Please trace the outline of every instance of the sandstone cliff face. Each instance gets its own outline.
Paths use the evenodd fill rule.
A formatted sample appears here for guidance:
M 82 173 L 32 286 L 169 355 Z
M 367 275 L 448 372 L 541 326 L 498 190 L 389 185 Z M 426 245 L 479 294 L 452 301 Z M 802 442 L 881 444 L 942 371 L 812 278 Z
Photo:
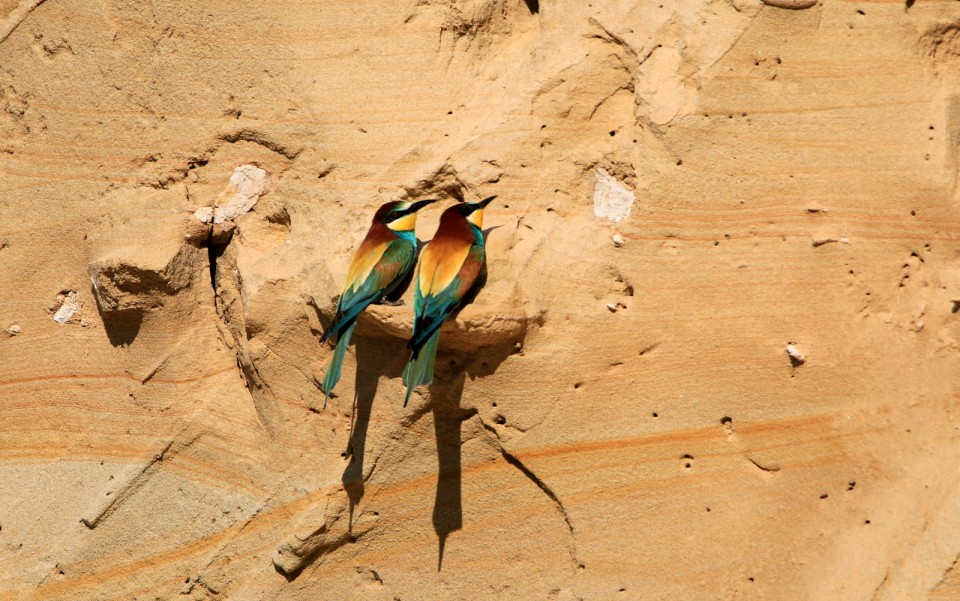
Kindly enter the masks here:
M 954 2 L 851 2 L 830 0 L 796 11 L 785 0 L 561 2 L 550 0 L 427 0 L 396 2 L 164 2 L 0 0 L 0 598 L 9 599 L 954 599 L 960 596 L 960 501 L 957 423 L 960 280 L 957 177 L 960 118 L 960 7 Z M 472 304 L 444 329 L 435 383 L 401 407 L 410 307 L 377 306 L 362 317 L 335 397 L 325 412 L 320 386 L 332 349 L 318 342 L 354 250 L 376 206 L 389 199 L 474 200 L 498 194 L 487 211 L 489 280 Z M 424 210 L 417 229 L 428 240 L 442 209 Z

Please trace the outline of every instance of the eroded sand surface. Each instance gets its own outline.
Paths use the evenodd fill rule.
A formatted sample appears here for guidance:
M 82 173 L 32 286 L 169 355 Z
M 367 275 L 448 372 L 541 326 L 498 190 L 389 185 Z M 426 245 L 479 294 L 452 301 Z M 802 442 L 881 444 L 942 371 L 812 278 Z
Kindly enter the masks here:
M 960 4 L 953 2 L 689 0 L 667 2 L 515 0 L 130 2 L 118 0 L 0 0 L 0 599 L 403 599 L 960 599 L 960 484 L 957 400 L 960 365 L 960 230 L 957 184 L 960 113 Z M 488 285 L 443 333 L 436 381 L 401 407 L 411 305 L 374 307 L 361 318 L 336 396 L 324 412 L 320 387 L 333 348 L 318 341 L 353 253 L 375 208 L 389 199 L 441 198 L 419 220 L 420 238 L 429 239 L 444 205 L 489 196 Z

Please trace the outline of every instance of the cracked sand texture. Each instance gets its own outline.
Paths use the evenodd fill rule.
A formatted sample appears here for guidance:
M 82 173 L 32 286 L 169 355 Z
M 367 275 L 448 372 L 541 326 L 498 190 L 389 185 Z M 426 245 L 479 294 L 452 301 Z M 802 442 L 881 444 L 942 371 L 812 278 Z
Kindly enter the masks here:
M 0 506 L 0 599 L 403 599 L 955 599 L 960 597 L 960 483 L 957 405 L 960 368 L 960 156 L 960 4 L 949 2 L 672 1 L 430 0 L 391 2 L 161 2 L 0 0 L 0 328 Z M 319 387 L 333 348 L 318 342 L 350 260 L 375 208 L 388 199 L 435 197 L 444 201 L 423 211 L 417 232 L 427 240 L 445 204 L 490 196 L 487 285 L 443 332 L 436 381 L 401 407 L 410 307 L 374 306 L 361 317 L 340 383 L 326 412 Z M 194 216 L 215 206 L 240 166 L 270 181 L 217 224 Z M 618 223 L 594 214 L 596 197 L 615 204 Z M 53 319 L 67 296 L 77 309 L 61 323 Z

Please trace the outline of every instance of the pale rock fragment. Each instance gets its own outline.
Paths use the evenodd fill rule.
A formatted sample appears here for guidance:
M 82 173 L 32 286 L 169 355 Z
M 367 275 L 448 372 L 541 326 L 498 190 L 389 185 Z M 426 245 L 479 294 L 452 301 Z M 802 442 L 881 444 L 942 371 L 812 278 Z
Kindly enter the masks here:
M 53 320 L 61 324 L 68 322 L 81 307 L 76 291 L 66 291 L 58 294 L 57 298 L 58 308 L 53 316 Z
M 19 334 L 23 331 L 20 326 L 16 324 L 12 324 L 6 329 L 6 333 L 11 337 Z
M 265 170 L 254 165 L 248 164 L 236 167 L 226 187 L 215 201 L 213 207 L 202 207 L 195 212 L 194 216 L 203 223 L 221 224 L 234 219 L 250 211 L 261 197 L 269 190 L 269 176 Z
M 815 247 L 819 247 L 827 244 L 834 243 L 848 244 L 850 240 L 846 237 L 837 237 L 829 236 L 815 235 L 812 239 L 812 245 Z
M 623 185 L 619 180 L 602 168 L 598 167 L 594 171 L 596 181 L 593 197 L 595 215 L 600 218 L 604 218 L 617 223 L 628 217 L 635 199 L 634 193 Z
M 805 357 L 803 353 L 792 343 L 788 343 L 786 347 L 786 352 L 790 358 L 792 365 L 797 366 L 803 364 L 805 361 Z
M 612 240 L 615 247 L 619 248 L 623 246 L 624 244 L 624 239 L 619 234 L 615 234 L 612 236 Z
M 200 222 L 205 223 L 212 223 L 214 216 L 214 207 L 202 207 L 195 211 L 194 215 Z

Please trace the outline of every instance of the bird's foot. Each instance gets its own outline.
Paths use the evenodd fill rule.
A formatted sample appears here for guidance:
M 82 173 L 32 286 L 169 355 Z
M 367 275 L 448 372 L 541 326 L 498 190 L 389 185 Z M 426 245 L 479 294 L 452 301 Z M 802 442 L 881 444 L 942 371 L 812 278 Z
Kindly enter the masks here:
M 405 305 L 404 299 L 399 299 L 394 301 L 390 300 L 386 297 L 382 297 L 377 304 L 388 306 L 401 306 Z

